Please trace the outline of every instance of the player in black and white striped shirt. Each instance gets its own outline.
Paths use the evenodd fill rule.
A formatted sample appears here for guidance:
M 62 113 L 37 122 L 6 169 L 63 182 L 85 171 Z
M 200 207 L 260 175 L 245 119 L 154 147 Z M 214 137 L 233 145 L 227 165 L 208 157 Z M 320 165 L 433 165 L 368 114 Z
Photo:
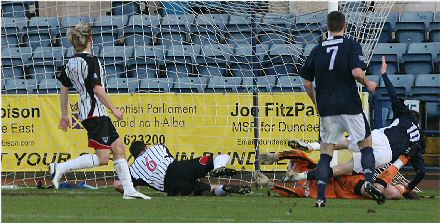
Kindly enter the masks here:
M 84 127 L 88 131 L 89 146 L 95 149 L 96 154 L 87 154 L 63 163 L 50 163 L 49 168 L 54 188 L 58 190 L 59 180 L 64 174 L 71 171 L 96 167 L 108 164 L 111 149 L 113 154 L 114 164 L 117 174 L 124 188 L 123 199 L 152 199 L 134 189 L 131 179 L 125 155 L 125 148 L 116 130 L 106 112 L 107 107 L 118 120 L 123 120 L 123 113 L 115 107 L 106 93 L 103 78 L 101 65 L 97 57 L 91 54 L 93 42 L 92 30 L 90 26 L 86 24 L 79 24 L 73 28 L 69 29 L 67 33 L 69 41 L 73 46 L 76 52 L 74 56 L 70 58 L 61 73 L 57 78 L 62 84 L 60 96 L 60 101 L 62 116 L 58 127 L 65 131 L 70 127 L 68 112 L 68 92 L 71 87 L 75 87 L 80 96 L 80 118 Z
M 163 145 L 155 145 L 148 148 L 142 141 L 134 141 L 130 148 L 130 152 L 136 159 L 130 167 L 130 172 L 135 186 L 148 186 L 159 191 L 166 192 L 168 196 L 185 195 L 208 195 L 213 194 L 219 196 L 225 195 L 228 193 L 240 193 L 242 194 L 250 192 L 250 187 L 245 186 L 227 185 L 210 185 L 202 182 L 198 179 L 204 177 L 209 173 L 212 177 L 224 175 L 230 176 L 236 174 L 236 170 L 225 168 L 230 159 L 230 155 L 219 155 L 214 158 L 211 156 L 204 156 L 194 159 L 177 161 L 170 153 L 167 147 Z M 121 192 L 123 191 L 119 181 L 115 181 L 114 187 Z

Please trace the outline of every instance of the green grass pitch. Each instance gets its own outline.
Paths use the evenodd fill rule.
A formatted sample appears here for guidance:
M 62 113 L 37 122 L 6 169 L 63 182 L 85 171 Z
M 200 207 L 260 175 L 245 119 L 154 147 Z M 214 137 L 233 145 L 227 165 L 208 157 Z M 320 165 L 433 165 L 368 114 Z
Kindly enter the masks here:
M 299 199 L 278 197 L 264 189 L 257 190 L 250 194 L 242 196 L 238 195 L 223 197 L 168 197 L 148 189 L 141 190 L 153 198 L 151 200 L 123 200 L 121 195 L 110 188 L 95 190 L 44 190 L 30 189 L 2 190 L 2 211 L 1 222 L 133 222 L 265 222 L 281 223 L 288 222 L 421 222 L 440 222 L 440 191 L 429 191 L 422 194 L 427 198 L 416 200 L 387 201 L 384 205 L 377 205 L 373 200 L 329 200 L 326 208 L 312 208 L 313 199 Z

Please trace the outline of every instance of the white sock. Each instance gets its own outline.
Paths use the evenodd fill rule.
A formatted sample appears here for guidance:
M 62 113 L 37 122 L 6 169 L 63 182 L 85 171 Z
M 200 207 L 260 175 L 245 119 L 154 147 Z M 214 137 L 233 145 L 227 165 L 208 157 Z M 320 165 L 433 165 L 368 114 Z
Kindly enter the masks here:
M 392 164 L 398 169 L 399 169 L 403 166 L 406 165 L 399 159 L 398 159 Z
M 298 173 L 294 178 L 294 180 L 307 180 L 307 173 L 309 172 L 301 172 L 303 173 Z
M 114 166 L 119 179 L 120 180 L 124 190 L 124 192 L 135 190 L 132 183 L 131 176 L 129 171 L 128 166 L 126 159 L 116 159 L 118 160 L 114 160 Z
M 320 143 L 318 142 L 312 142 L 314 143 L 309 143 L 309 146 L 314 150 L 320 150 Z
M 100 166 L 99 165 L 99 160 L 97 155 L 95 154 L 86 154 L 77 158 L 70 160 L 66 162 L 57 164 L 57 171 L 64 173 L 76 170 L 85 169 L 91 168 Z
M 222 167 L 225 167 L 229 161 L 230 160 L 230 156 L 226 154 L 221 154 L 223 155 L 219 155 L 215 157 L 213 162 L 214 166 L 214 170 L 215 169 Z
M 215 197 L 216 196 L 224 196 L 228 194 L 223 190 L 223 185 L 221 185 L 217 186 L 214 190 Z

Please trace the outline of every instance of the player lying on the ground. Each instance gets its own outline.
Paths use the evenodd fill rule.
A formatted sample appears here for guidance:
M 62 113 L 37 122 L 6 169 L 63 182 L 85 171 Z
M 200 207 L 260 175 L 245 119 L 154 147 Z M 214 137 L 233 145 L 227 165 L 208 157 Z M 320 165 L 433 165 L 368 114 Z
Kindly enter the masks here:
M 369 198 L 364 189 L 365 177 L 359 174 L 347 176 L 331 176 L 326 192 L 328 198 L 355 199 L 360 199 Z M 283 184 L 274 183 L 269 180 L 268 177 L 261 173 L 257 173 L 256 178 L 257 184 L 268 186 L 274 191 L 282 196 L 293 197 L 317 197 L 317 184 L 315 180 L 303 180 L 297 181 L 294 187 L 283 186 Z M 375 183 L 375 186 L 381 190 L 387 199 L 398 199 L 402 198 L 402 194 L 407 193 L 408 189 L 405 185 L 401 184 L 392 185 L 391 183 L 394 177 L 398 173 L 398 169 L 408 162 L 408 158 L 402 154 L 398 160 L 376 178 L 381 180 L 388 186 L 384 187 L 380 184 Z M 316 162 L 311 159 L 304 152 L 297 150 L 292 150 L 290 151 L 286 151 L 276 154 L 279 160 L 289 159 L 288 172 L 303 171 L 311 170 L 317 166 Z
M 198 179 L 204 177 L 209 173 L 211 177 L 224 176 L 231 176 L 237 174 L 236 170 L 225 168 L 230 159 L 230 155 L 218 155 L 213 158 L 212 156 L 203 156 L 195 159 L 178 161 L 171 155 L 167 147 L 163 145 L 155 145 L 148 148 L 142 141 L 134 141 L 130 147 L 130 152 L 136 159 L 130 167 L 130 172 L 134 186 L 147 186 L 162 192 L 166 192 L 168 196 L 185 195 L 211 195 L 222 196 L 231 193 L 236 193 L 243 194 L 251 192 L 250 187 L 241 185 L 210 185 L 202 182 Z M 115 181 L 114 186 L 120 193 L 124 192 L 119 181 Z
M 423 178 L 425 173 L 425 167 L 422 152 L 424 148 L 424 144 L 419 133 L 419 116 L 418 112 L 410 110 L 402 101 L 398 99 L 393 86 L 386 75 L 387 65 L 385 61 L 385 57 L 383 57 L 381 71 L 384 82 L 391 99 L 393 112 L 396 117 L 391 125 L 380 129 L 373 130 L 371 134 L 372 138 L 373 151 L 375 156 L 375 168 L 381 167 L 387 163 L 396 161 L 401 154 L 410 155 L 411 159 L 411 163 L 417 172 L 415 176 L 408 186 L 409 190 L 413 190 Z M 351 175 L 352 171 L 359 173 L 362 171 L 361 158 L 358 145 L 349 138 L 343 137 L 340 143 L 335 146 L 335 149 L 348 149 L 353 151 L 353 159 L 345 163 L 337 165 L 331 168 L 331 175 L 337 176 L 346 175 Z M 290 142 L 292 148 L 306 151 L 319 150 L 321 144 L 317 143 L 309 144 L 294 140 Z M 317 179 L 317 170 L 301 173 L 292 173 L 291 180 L 310 180 Z M 407 153 L 412 150 L 411 154 Z

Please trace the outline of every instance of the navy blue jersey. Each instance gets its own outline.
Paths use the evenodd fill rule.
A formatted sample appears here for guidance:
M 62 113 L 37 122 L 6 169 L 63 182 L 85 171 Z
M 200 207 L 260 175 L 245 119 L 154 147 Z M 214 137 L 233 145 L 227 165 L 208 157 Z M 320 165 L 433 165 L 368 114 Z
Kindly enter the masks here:
M 367 66 L 365 62 L 365 58 L 362 51 L 361 45 L 353 39 L 349 39 L 341 36 L 337 36 L 332 39 L 324 41 L 316 46 L 311 52 L 305 63 L 299 72 L 301 77 L 309 81 L 315 81 L 316 87 L 316 99 L 320 117 L 347 114 L 353 115 L 362 113 L 362 106 L 360 97 L 357 88 L 355 79 L 352 74 L 352 69 L 359 68 L 365 70 Z

